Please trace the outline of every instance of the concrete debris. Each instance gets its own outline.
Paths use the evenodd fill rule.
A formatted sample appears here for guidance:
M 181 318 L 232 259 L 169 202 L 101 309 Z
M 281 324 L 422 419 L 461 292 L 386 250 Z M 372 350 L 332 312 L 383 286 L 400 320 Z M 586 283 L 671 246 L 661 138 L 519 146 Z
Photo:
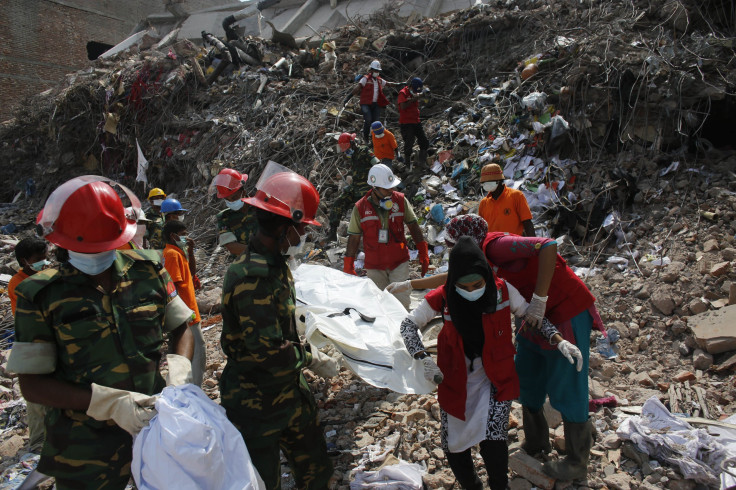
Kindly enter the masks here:
M 619 446 L 614 436 L 629 410 L 654 397 L 672 413 L 715 421 L 736 412 L 733 372 L 736 367 L 736 241 L 736 154 L 732 149 L 732 86 L 736 83 L 729 21 L 707 12 L 697 1 L 602 2 L 510 0 L 476 5 L 447 16 L 405 19 L 389 8 L 325 33 L 317 42 L 292 48 L 252 35 L 207 47 L 157 34 L 131 41 L 130 49 L 94 61 L 87 69 L 68 75 L 60 86 L 24 101 L 13 119 L 0 125 L 0 168 L 8 185 L 0 189 L 0 228 L 8 233 L 0 242 L 0 274 L 15 274 L 14 243 L 35 230 L 35 218 L 50 190 L 72 176 L 97 173 L 116 178 L 142 196 L 145 191 L 136 181 L 138 144 L 149 162 L 145 178 L 192 209 L 185 219 L 195 242 L 202 290 L 197 292 L 208 349 L 204 392 L 219 402 L 219 379 L 226 362 L 219 345 L 222 320 L 219 314 L 222 278 L 232 260 L 217 244 L 214 216 L 223 206 L 206 192 L 213 177 L 225 166 L 250 174 L 245 191 L 250 195 L 266 162 L 273 159 L 310 178 L 321 194 L 319 221 L 327 225 L 327 214 L 345 185 L 350 164 L 334 148 L 338 133 L 359 131 L 362 121 L 357 101 L 342 103 L 372 59 L 380 59 L 386 79 L 399 83 L 418 75 L 431 90 L 420 111 L 430 143 L 427 160 L 394 164 L 431 246 L 431 272 L 448 267 L 443 225 L 455 215 L 478 210 L 480 167 L 491 162 L 502 165 L 508 186 L 522 190 L 532 209 L 537 234 L 556 238 L 559 252 L 594 293 L 603 322 L 620 338 L 599 343 L 600 333 L 591 334 L 589 396 L 595 400 L 614 397 L 617 406 L 601 406 L 591 415 L 598 433 L 588 468 L 587 488 L 693 488 L 677 464 L 641 453 L 630 441 Z M 356 471 L 375 471 L 388 457 L 422 465 L 427 488 L 451 488 L 455 482 L 440 445 L 440 412 L 434 395 L 404 395 L 366 385 L 328 348 L 321 349 L 334 363 L 328 371 L 306 371 L 336 470 L 338 489 L 347 490 Z M 6 448 L 0 470 L 12 468 L 27 451 L 24 405 L 17 380 L 0 369 L 0 448 Z M 518 450 L 524 428 L 516 426 L 510 429 L 510 488 L 569 488 L 580 483 L 553 482 L 541 471 L 541 461 Z M 335 240 L 329 240 L 325 225 L 312 231 L 302 260 L 339 268 L 346 245 L 347 209 Z M 564 450 L 564 431 L 559 413 L 546 404 L 554 459 Z M 0 346 L 7 348 L 12 340 L 13 321 L 6 294 L 0 298 Z M 385 126 L 399 136 L 394 87 L 390 87 Z M 513 419 L 523 421 L 520 404 L 513 403 Z M 436 345 L 436 325 L 424 337 Z M 481 479 L 487 480 L 481 459 L 476 459 Z M 293 478 L 284 477 L 284 488 L 293 488 Z M 413 275 L 418 278 L 419 264 L 411 261 Z

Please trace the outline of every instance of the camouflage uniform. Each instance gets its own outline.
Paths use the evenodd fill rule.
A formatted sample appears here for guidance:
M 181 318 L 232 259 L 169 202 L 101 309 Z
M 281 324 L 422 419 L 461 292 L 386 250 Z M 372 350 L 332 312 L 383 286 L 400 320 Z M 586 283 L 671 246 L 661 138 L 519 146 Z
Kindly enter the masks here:
M 161 250 L 165 247 L 165 242 L 163 238 L 163 234 L 164 218 L 160 213 L 156 213 L 152 210 L 149 211 L 150 216 L 146 217 L 152 221 L 147 224 L 145 237 L 148 240 L 150 249 Z
M 17 288 L 18 304 L 15 322 L 16 340 L 6 368 L 14 373 L 49 375 L 60 381 L 88 388 L 92 383 L 151 395 L 161 391 L 165 383 L 158 370 L 163 333 L 179 326 L 192 314 L 177 295 L 174 285 L 155 252 L 140 250 L 118 251 L 112 274 L 116 284 L 112 295 L 106 294 L 94 286 L 85 275 L 67 263 L 40 272 L 30 277 Z M 124 488 L 129 481 L 133 442 L 131 436 L 111 420 L 95 421 L 83 411 L 50 408 L 45 420 L 46 438 L 38 468 L 43 473 L 56 477 L 57 488 Z
M 364 146 L 357 146 L 354 153 L 351 158 L 353 165 L 351 173 L 352 179 L 352 184 L 347 185 L 337 199 L 333 202 L 329 216 L 329 223 L 332 230 L 336 229 L 341 219 L 347 211 L 352 209 L 355 204 L 371 187 L 367 182 L 369 172 L 372 166 L 381 162 L 375 158 L 368 148 Z
M 248 244 L 250 238 L 255 232 L 257 228 L 257 222 L 255 214 L 255 210 L 246 204 L 241 210 L 235 211 L 228 209 L 223 210 L 217 214 L 218 243 L 222 246 L 235 242 L 244 244 Z
M 297 487 L 309 489 L 324 489 L 332 475 L 332 464 L 327 455 L 325 440 L 319 425 L 316 405 L 301 369 L 310 362 L 312 356 L 300 347 L 295 325 L 295 293 L 292 276 L 283 256 L 263 251 L 259 241 L 252 239 L 249 245 L 249 250 L 238 257 L 229 268 L 224 278 L 221 345 L 228 361 L 220 379 L 221 402 L 231 422 L 240 430 L 253 461 L 268 489 L 280 489 L 280 465 L 279 448 L 285 454 L 295 475 Z M 278 348 L 288 339 L 295 344 L 284 349 Z

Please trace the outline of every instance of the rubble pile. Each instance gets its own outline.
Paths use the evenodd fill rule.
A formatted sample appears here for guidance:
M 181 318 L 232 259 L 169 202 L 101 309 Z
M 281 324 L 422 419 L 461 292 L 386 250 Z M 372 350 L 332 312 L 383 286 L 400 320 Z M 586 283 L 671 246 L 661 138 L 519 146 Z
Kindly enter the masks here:
M 203 290 L 198 293 L 208 347 L 208 372 L 203 388 L 212 399 L 219 400 L 217 380 L 226 362 L 219 347 L 221 279 L 231 259 L 215 244 L 215 216 L 220 204 L 206 193 L 208 184 L 223 166 L 251 174 L 245 189 L 251 192 L 262 167 L 272 159 L 308 177 L 319 189 L 325 212 L 342 189 L 347 164 L 335 149 L 335 136 L 343 131 L 357 132 L 362 122 L 354 100 L 342 111 L 343 101 L 372 59 L 380 59 L 388 80 L 402 82 L 419 75 L 430 89 L 420 111 L 431 144 L 428 161 L 398 167 L 406 194 L 412 201 L 430 246 L 433 272 L 446 268 L 443 226 L 453 215 L 473 211 L 482 197 L 477 180 L 484 163 L 501 164 L 508 184 L 525 192 L 538 233 L 557 238 L 560 252 L 591 289 L 609 334 L 591 339 L 590 394 L 597 436 L 584 488 L 695 488 L 696 482 L 673 463 L 656 459 L 619 434 L 619 426 L 654 396 L 672 413 L 688 416 L 695 427 L 706 428 L 735 413 L 736 317 L 736 174 L 730 134 L 734 78 L 733 22 L 714 1 L 511 1 L 480 5 L 434 20 L 399 19 L 392 7 L 295 48 L 264 39 L 247 38 L 258 50 L 260 63 L 222 71 L 216 79 L 213 54 L 185 40 L 154 40 L 70 75 L 64 84 L 26 101 L 14 119 L 0 126 L 0 163 L 10 184 L 0 191 L 0 227 L 5 236 L 0 241 L 0 273 L 11 274 L 18 268 L 11 254 L 18 237 L 32 232 L 36 214 L 51 189 L 72 176 L 96 172 L 114 178 L 144 194 L 138 147 L 148 163 L 142 174 L 147 183 L 175 194 L 192 212 L 185 218 L 195 241 Z M 330 379 L 308 372 L 341 488 L 347 488 L 358 472 L 375 469 L 393 457 L 422 466 L 428 488 L 451 488 L 455 481 L 439 446 L 439 409 L 433 396 L 399 394 L 373 388 L 345 369 Z M 20 442 L 27 433 L 17 407 L 23 403 L 16 380 L 3 371 L 0 380 L 0 465 L 15 479 L 27 458 Z M 556 484 L 542 473 L 540 461 L 522 451 L 521 407 L 514 403 L 510 432 L 512 489 L 553 488 Z M 326 242 L 324 229 L 315 231 L 304 259 L 337 267 L 346 242 L 344 223 L 335 242 Z M 560 415 L 547 407 L 556 453 L 565 451 Z M 5 296 L 0 304 L 0 328 L 13 325 Z M 385 125 L 392 130 L 399 121 L 394 102 L 387 110 Z M 718 486 L 706 476 L 698 484 Z

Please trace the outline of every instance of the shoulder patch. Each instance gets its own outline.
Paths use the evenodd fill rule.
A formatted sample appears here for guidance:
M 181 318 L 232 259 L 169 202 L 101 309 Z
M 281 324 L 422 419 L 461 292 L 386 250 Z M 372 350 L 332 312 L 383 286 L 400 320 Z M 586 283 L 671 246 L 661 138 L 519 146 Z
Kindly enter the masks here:
M 16 289 L 17 294 L 31 300 L 43 289 L 57 280 L 62 276 L 58 266 L 43 270 L 27 278 L 19 284 Z

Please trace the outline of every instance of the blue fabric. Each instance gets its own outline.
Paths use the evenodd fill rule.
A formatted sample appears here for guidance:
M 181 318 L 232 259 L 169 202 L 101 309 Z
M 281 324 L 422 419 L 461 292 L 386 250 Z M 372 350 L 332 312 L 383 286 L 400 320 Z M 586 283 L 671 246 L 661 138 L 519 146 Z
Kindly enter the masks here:
M 370 137 L 371 124 L 375 121 L 380 121 L 382 113 L 382 108 L 376 103 L 369 105 L 361 105 L 361 110 L 364 120 L 363 131 L 363 135 L 366 142 L 370 141 L 369 137 Z
M 520 402 L 533 411 L 541 409 L 547 396 L 549 396 L 551 406 L 562 414 L 563 420 L 575 423 L 585 423 L 588 419 L 588 376 L 590 337 L 593 321 L 591 314 L 586 310 L 571 320 L 575 341 L 583 356 L 583 367 L 580 373 L 576 371 L 575 364 L 571 364 L 558 350 L 545 350 L 519 335 L 515 361 L 520 383 Z

